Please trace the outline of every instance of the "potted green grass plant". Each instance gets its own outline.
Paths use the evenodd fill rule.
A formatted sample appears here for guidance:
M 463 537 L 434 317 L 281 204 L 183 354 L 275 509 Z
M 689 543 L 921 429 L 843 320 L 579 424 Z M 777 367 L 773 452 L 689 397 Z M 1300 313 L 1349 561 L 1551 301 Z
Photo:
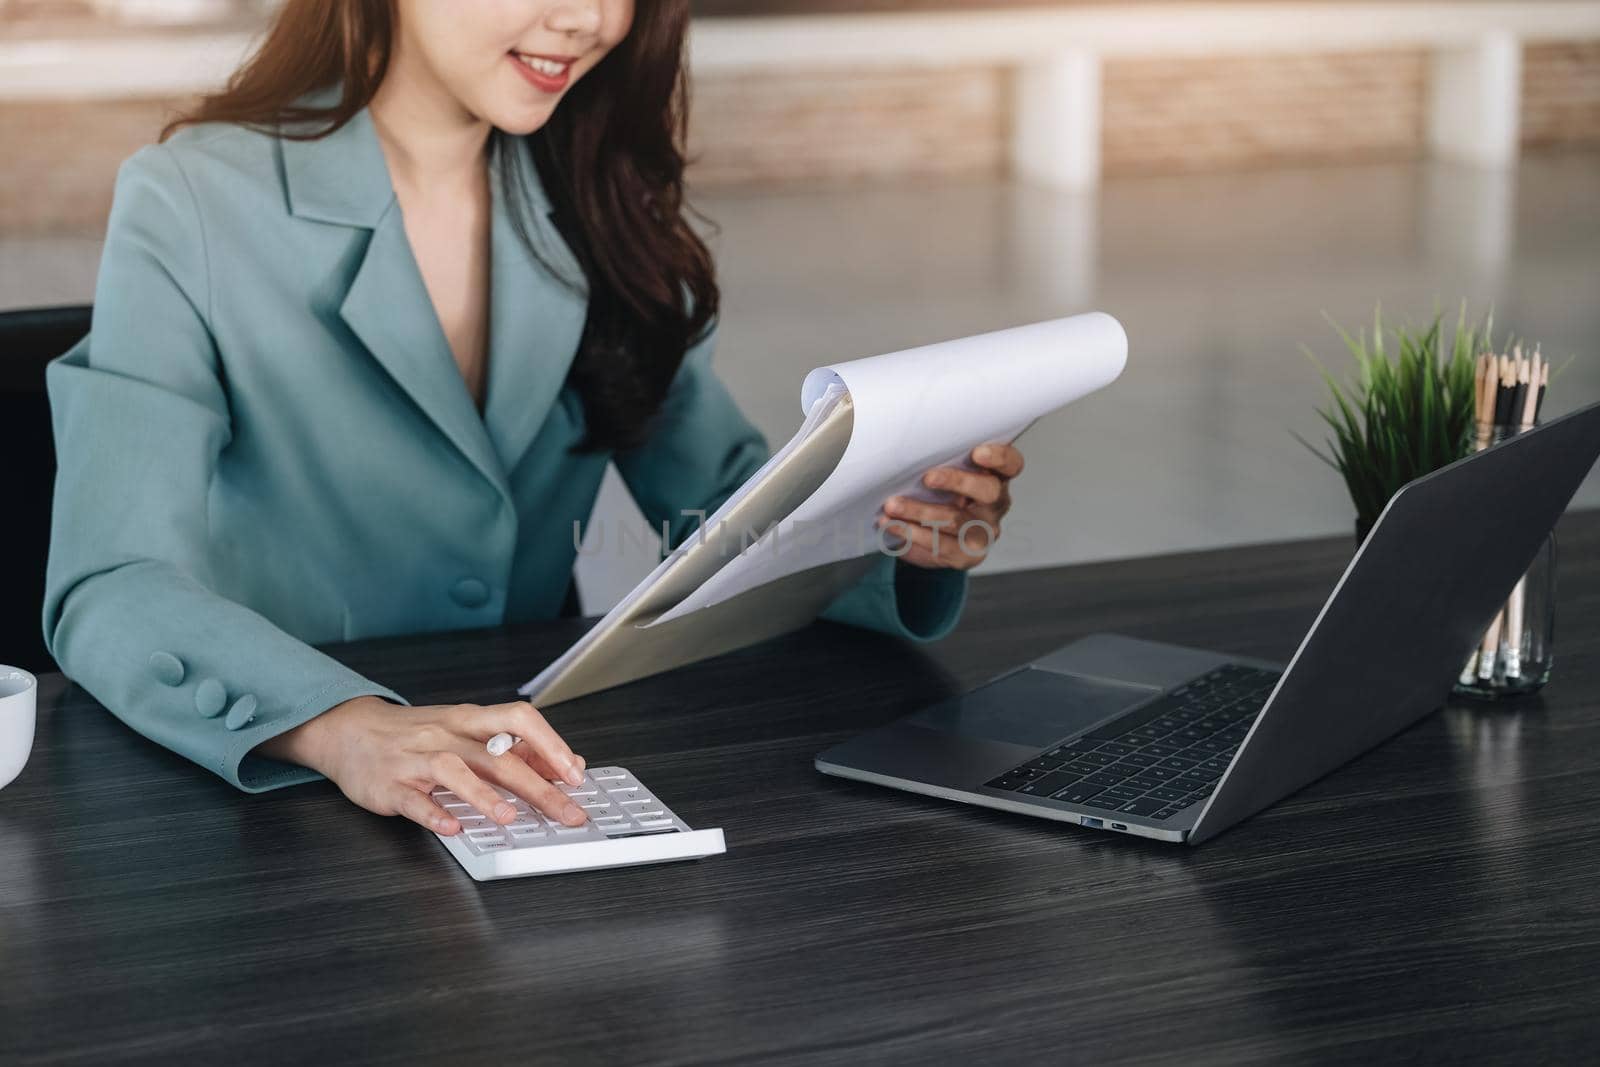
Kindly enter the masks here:
M 1319 367 L 1330 394 L 1330 404 L 1318 411 L 1332 432 L 1322 449 L 1296 434 L 1296 438 L 1342 475 L 1356 512 L 1356 540 L 1363 541 L 1392 495 L 1408 482 L 1463 457 L 1471 449 L 1475 415 L 1474 361 L 1478 353 L 1492 348 L 1492 319 L 1469 323 L 1464 306 L 1452 330 L 1438 314 L 1426 328 L 1385 327 L 1380 309 L 1375 312 L 1370 335 L 1364 329 L 1353 336 L 1333 323 L 1355 363 L 1348 383 L 1342 385 L 1308 348 L 1303 351 Z

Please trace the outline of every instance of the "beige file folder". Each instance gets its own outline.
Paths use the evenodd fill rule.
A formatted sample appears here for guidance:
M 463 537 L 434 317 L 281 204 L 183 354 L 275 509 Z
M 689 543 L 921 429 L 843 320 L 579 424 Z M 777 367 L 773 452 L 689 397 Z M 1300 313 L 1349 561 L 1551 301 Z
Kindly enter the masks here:
M 881 558 L 874 545 L 866 555 L 826 564 L 750 589 L 730 599 L 656 626 L 648 625 L 686 597 L 741 550 L 771 551 L 767 545 L 751 545 L 751 540 L 788 515 L 830 476 L 846 450 L 853 426 L 853 405 L 846 394 L 803 441 L 773 466 L 726 515 L 726 521 L 691 534 L 683 554 L 624 611 L 603 621 L 568 663 L 525 695 L 537 706 L 551 705 L 744 647 L 791 631 L 812 622 L 834 599 L 860 581 Z

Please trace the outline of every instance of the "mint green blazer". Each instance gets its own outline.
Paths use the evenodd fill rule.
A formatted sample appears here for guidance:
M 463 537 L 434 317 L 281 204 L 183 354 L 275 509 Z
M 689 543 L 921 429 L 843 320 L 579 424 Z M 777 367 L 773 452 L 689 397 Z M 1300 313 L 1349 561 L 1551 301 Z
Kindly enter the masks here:
M 713 510 L 766 460 L 767 446 L 710 368 L 715 331 L 688 353 L 648 441 L 619 454 L 573 454 L 585 428 L 581 402 L 565 381 L 586 317 L 586 291 L 577 262 L 556 231 L 531 161 L 525 168 L 531 235 L 549 268 L 518 241 L 498 177 L 494 186 L 487 400 L 481 416 L 454 362 L 411 251 L 374 127 L 365 112 L 330 137 L 304 143 L 219 125 L 195 127 L 139 152 L 121 167 L 99 275 L 91 336 L 51 364 L 47 376 L 59 462 L 43 624 L 46 641 L 62 670 L 137 731 L 252 792 L 310 780 L 314 773 L 250 753 L 255 746 L 354 696 L 405 697 L 311 646 L 376 636 L 490 626 L 556 617 L 567 594 L 575 557 L 573 523 L 588 520 L 606 464 L 613 461 L 652 526 L 682 540 L 698 521 L 684 509 Z M 889 558 L 829 609 L 827 617 L 917 639 L 938 638 L 956 623 L 966 588 L 959 573 L 919 571 Z

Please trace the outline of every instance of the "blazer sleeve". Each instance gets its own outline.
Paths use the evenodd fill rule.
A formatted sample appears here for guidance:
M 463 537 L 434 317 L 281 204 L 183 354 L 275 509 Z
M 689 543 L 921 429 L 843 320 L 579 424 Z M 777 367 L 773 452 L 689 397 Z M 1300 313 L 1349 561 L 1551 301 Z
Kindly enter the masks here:
M 184 174 L 170 149 L 156 145 L 138 152 L 120 171 L 98 279 L 91 336 L 47 368 L 58 460 L 43 622 L 45 641 L 64 672 L 135 730 L 252 793 L 318 778 L 309 770 L 256 755 L 250 749 L 349 698 L 373 694 L 401 704 L 404 699 L 284 632 L 265 617 L 214 592 L 209 583 L 207 500 L 216 466 L 232 435 L 228 404 L 211 331 L 211 290 L 202 217 Z
M 708 516 L 764 464 L 770 453 L 763 435 L 745 418 L 711 366 L 717 331 L 715 326 L 689 350 L 657 417 L 654 430 L 643 445 L 614 457 L 618 470 L 653 528 L 668 528 L 674 547 L 698 528 L 701 510 Z M 823 614 L 824 618 L 921 641 L 940 639 L 956 626 L 966 597 L 967 579 L 963 571 L 918 569 L 886 554 L 856 587 L 841 595 Z

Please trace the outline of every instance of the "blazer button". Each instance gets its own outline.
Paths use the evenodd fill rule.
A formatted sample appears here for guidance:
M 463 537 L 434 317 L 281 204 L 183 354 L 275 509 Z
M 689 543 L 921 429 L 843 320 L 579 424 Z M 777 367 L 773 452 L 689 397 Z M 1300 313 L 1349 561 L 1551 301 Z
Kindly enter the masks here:
M 226 704 L 226 693 L 222 684 L 214 678 L 207 678 L 201 681 L 195 692 L 195 704 L 197 712 L 204 717 L 213 718 L 221 714 Z
M 253 720 L 258 706 L 257 698 L 252 694 L 244 694 L 230 707 L 225 720 L 225 725 L 227 729 L 235 731 L 241 729 Z
M 473 609 L 481 607 L 489 601 L 490 593 L 487 585 L 479 579 L 472 577 L 459 579 L 453 586 L 450 594 L 457 603 L 466 608 Z
M 151 654 L 148 661 L 149 668 L 154 677 L 162 684 L 171 687 L 178 686 L 184 681 L 185 669 L 183 662 L 174 654 L 164 651 L 158 651 Z

